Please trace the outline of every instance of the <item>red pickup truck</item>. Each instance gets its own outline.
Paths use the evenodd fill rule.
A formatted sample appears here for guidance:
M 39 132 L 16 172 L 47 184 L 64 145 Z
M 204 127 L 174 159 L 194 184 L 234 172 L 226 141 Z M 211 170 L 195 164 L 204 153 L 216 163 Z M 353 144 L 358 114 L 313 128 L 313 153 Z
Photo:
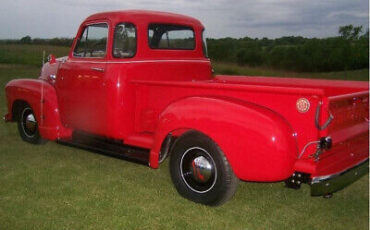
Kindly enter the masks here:
M 354 181 L 368 171 L 369 137 L 369 82 L 242 76 L 214 76 L 203 36 L 204 27 L 197 19 L 181 15 L 160 12 L 131 10 L 100 13 L 90 16 L 81 24 L 68 56 L 56 59 L 52 54 L 43 66 L 39 79 L 23 79 L 10 81 L 6 86 L 8 112 L 3 119 L 7 121 L 17 121 L 20 135 L 24 141 L 37 144 L 50 140 L 111 154 L 120 154 L 129 159 L 147 164 L 152 168 L 157 168 L 166 157 L 170 155 L 170 171 L 172 180 L 179 193 L 187 199 L 209 205 L 220 205 L 232 197 L 240 180 L 264 182 L 284 181 L 288 187 L 299 188 L 302 182 L 311 185 L 312 195 L 329 195 Z

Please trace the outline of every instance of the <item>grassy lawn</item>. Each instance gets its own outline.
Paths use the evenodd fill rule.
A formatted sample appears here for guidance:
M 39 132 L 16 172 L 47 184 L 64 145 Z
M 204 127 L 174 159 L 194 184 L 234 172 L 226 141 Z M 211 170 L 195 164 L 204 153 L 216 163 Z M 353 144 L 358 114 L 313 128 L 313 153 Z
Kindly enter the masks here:
M 313 73 L 303 73 L 291 72 L 279 70 L 275 70 L 266 68 L 258 67 L 254 67 L 240 66 L 236 64 L 217 62 L 213 62 L 213 67 L 216 74 L 235 75 L 258 76 L 273 76 L 303 78 L 331 79 L 350 80 L 354 80 L 369 81 L 369 69 L 354 70 L 348 71 L 335 72 Z
M 106 156 L 49 142 L 45 145 L 37 146 L 22 142 L 18 134 L 16 124 L 0 122 L 0 230 L 17 229 L 46 229 L 50 230 L 95 229 L 203 229 L 218 230 L 231 229 L 242 230 L 251 229 L 255 230 L 264 229 L 319 229 L 332 230 L 369 229 L 369 179 L 368 174 L 345 189 L 336 193 L 331 199 L 310 196 L 310 187 L 304 184 L 300 190 L 285 189 L 283 183 L 253 183 L 241 182 L 235 195 L 231 201 L 220 207 L 208 207 L 190 202 L 178 195 L 170 179 L 167 159 L 157 171 L 145 166 Z M 15 78 L 33 78 L 38 76 L 40 69 L 35 66 L 0 64 L 0 115 L 6 114 L 6 105 L 3 87 L 8 81 Z M 226 64 L 216 65 L 216 69 Z
M 64 56 L 68 55 L 69 47 L 54 46 L 44 45 L 28 45 L 10 44 L 12 45 L 6 44 L 0 44 L 0 63 L 13 64 L 19 64 L 32 65 L 41 67 L 42 63 L 43 55 L 43 51 L 45 51 L 45 59 L 51 53 L 58 57 Z

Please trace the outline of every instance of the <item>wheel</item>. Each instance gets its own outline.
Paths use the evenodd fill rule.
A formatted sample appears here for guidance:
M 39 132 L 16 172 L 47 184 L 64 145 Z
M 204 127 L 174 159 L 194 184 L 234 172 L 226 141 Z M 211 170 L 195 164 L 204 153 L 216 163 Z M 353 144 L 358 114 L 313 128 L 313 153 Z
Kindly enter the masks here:
M 171 151 L 170 160 L 170 168 L 171 178 L 179 194 L 188 199 L 195 202 L 214 206 L 223 204 L 233 196 L 237 188 L 239 179 L 234 174 L 226 158 L 220 148 L 210 138 L 203 134 L 195 131 L 189 131 L 177 139 Z
M 39 133 L 37 121 L 33 112 L 33 111 L 29 105 L 24 105 L 20 111 L 18 122 L 18 128 L 21 138 L 25 141 L 34 144 L 42 144 L 46 143 L 46 140 L 41 137 Z

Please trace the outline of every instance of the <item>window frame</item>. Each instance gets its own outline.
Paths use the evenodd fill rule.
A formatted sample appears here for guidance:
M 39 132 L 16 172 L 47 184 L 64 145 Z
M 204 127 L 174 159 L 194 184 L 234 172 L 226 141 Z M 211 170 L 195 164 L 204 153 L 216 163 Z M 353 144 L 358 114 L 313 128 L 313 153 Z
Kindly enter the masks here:
M 203 29 L 202 32 L 201 36 L 202 40 L 202 49 L 203 55 L 205 58 L 209 58 L 208 52 L 207 37 L 205 35 L 205 29 Z
M 112 48 L 112 57 L 116 59 L 121 59 L 134 58 L 136 56 L 138 48 L 138 39 L 137 34 L 138 36 L 137 29 L 137 25 L 131 22 L 120 22 L 116 24 L 113 29 Z M 118 57 L 114 55 L 115 36 L 115 30 L 118 25 L 120 25 L 121 24 L 129 24 L 134 26 L 135 30 L 135 51 L 133 55 L 128 57 Z
M 156 23 L 152 22 L 154 23 L 149 23 L 147 29 L 147 33 L 148 47 L 153 50 L 177 50 L 188 51 L 192 51 L 196 50 L 197 44 L 196 39 L 196 35 L 195 31 L 193 27 L 189 25 L 180 24 L 162 23 Z M 154 25 L 171 26 L 176 26 L 180 27 L 187 28 L 193 33 L 193 38 L 194 46 L 191 48 L 160 48 L 152 47 L 151 45 L 151 41 L 149 38 L 150 25 Z
M 94 22 L 85 24 L 82 29 L 79 38 L 78 37 L 75 45 L 72 51 L 72 57 L 75 58 L 79 58 L 96 59 L 104 59 L 107 57 L 108 51 L 109 36 L 110 26 L 108 22 L 104 22 L 105 21 L 101 22 Z M 75 49 L 77 48 L 78 44 L 78 43 L 83 35 L 85 31 L 85 29 L 89 27 L 89 26 L 100 25 L 100 24 L 104 24 L 107 25 L 106 39 L 105 54 L 103 57 L 89 57 L 83 56 L 85 57 L 75 56 Z

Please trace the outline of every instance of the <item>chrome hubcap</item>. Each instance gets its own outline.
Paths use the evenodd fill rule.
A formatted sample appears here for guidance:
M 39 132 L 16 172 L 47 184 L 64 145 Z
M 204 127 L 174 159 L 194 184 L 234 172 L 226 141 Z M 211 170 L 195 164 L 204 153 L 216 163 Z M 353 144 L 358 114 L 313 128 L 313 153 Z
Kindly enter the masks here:
M 199 193 L 203 193 L 207 192 L 212 189 L 216 182 L 217 176 L 217 170 L 215 166 L 215 162 L 209 153 L 205 150 L 199 147 L 194 147 L 187 150 L 183 155 L 180 164 L 181 175 L 183 180 L 188 187 L 193 191 Z
M 212 170 L 213 168 L 209 161 L 204 157 L 203 156 L 199 156 L 194 159 L 191 164 L 192 168 L 192 173 L 193 179 L 197 181 L 198 182 L 202 183 L 207 181 L 211 178 L 212 174 Z
M 30 108 L 26 108 L 23 112 L 22 117 L 22 127 L 26 136 L 31 137 L 33 137 L 35 134 L 37 130 L 37 122 L 31 109 Z

